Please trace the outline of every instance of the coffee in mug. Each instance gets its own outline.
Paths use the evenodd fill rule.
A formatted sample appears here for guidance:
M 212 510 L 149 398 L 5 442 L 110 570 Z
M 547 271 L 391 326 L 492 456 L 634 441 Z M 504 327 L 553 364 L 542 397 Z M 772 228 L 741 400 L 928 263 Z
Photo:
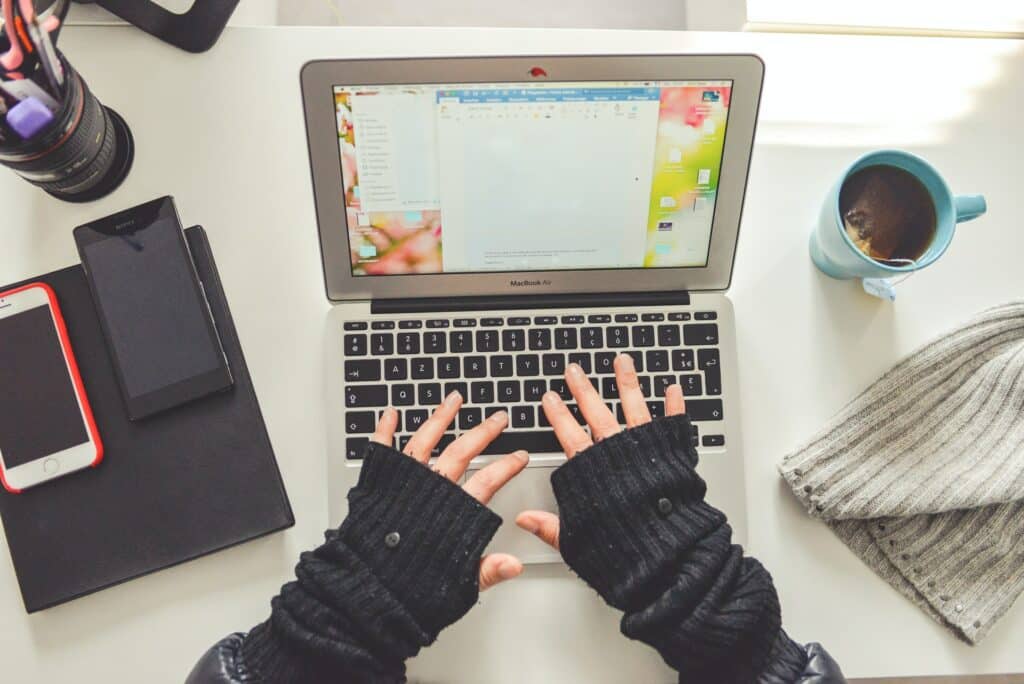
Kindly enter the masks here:
M 862 168 L 848 176 L 840 189 L 839 208 L 845 230 L 851 241 L 862 253 L 876 261 L 909 263 L 917 261 L 933 241 L 936 230 L 936 209 L 928 189 L 915 175 L 899 167 L 885 164 L 877 164 Z

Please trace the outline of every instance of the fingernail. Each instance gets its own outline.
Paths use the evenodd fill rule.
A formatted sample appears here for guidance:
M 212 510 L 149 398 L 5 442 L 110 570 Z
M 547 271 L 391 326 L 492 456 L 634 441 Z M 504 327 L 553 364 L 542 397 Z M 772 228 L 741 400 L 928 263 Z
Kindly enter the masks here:
M 508 413 L 504 411 L 500 411 L 490 415 L 487 420 L 497 423 L 503 423 L 507 422 L 508 418 Z
M 618 358 L 624 358 L 626 363 L 632 368 L 634 365 L 633 357 L 629 354 L 624 353 L 620 353 Z
M 388 407 L 385 411 L 385 416 L 389 417 L 394 415 L 396 414 L 396 410 L 392 407 Z
M 568 367 L 568 372 L 574 375 L 583 375 L 582 368 L 576 363 L 571 363 Z
M 528 518 L 522 520 L 519 524 L 520 527 L 530 533 L 535 534 L 539 531 L 539 526 L 533 518 L 528 517 Z
M 498 570 L 498 574 L 503 580 L 507 580 L 515 578 L 521 573 L 522 568 L 519 564 L 507 561 L 499 565 Z
M 559 398 L 559 396 L 556 392 L 552 391 L 548 391 L 543 395 L 542 400 L 547 403 L 552 403 L 556 402 Z
M 529 462 L 529 455 L 527 451 L 523 450 L 518 451 L 514 452 L 514 456 L 520 461 L 525 464 Z
M 454 390 L 448 394 L 444 400 L 444 404 L 448 406 L 453 406 L 462 398 L 460 393 L 458 390 Z

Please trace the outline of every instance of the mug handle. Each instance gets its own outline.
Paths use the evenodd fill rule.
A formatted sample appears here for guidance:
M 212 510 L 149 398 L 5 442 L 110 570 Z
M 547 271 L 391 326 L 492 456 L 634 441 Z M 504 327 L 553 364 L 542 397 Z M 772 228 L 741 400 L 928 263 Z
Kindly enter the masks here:
M 957 223 L 968 221 L 976 218 L 984 214 L 987 210 L 987 206 L 985 198 L 981 195 L 962 195 L 954 197 L 954 204 Z

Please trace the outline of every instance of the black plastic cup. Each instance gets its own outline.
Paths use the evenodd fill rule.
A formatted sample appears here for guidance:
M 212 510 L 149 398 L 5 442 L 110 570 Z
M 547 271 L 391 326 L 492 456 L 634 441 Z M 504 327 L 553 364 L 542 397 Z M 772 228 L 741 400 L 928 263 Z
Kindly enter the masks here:
M 14 171 L 24 179 L 63 201 L 80 203 L 97 200 L 113 192 L 127 176 L 134 158 L 134 141 L 130 130 L 121 116 L 98 101 L 81 76 L 61 54 L 60 59 L 64 67 L 66 92 L 53 121 L 42 131 L 30 140 L 0 145 L 0 163 Z

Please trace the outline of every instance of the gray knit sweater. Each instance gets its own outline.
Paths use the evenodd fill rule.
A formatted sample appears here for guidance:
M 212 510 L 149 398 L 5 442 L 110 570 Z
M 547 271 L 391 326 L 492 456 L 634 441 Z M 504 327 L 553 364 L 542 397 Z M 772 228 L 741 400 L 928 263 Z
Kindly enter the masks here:
M 785 458 L 779 470 L 810 515 L 821 518 L 874 571 L 958 637 L 972 644 L 979 643 L 1024 589 L 1024 302 L 1014 302 L 982 312 L 959 328 L 916 351 L 856 398 L 810 441 Z

